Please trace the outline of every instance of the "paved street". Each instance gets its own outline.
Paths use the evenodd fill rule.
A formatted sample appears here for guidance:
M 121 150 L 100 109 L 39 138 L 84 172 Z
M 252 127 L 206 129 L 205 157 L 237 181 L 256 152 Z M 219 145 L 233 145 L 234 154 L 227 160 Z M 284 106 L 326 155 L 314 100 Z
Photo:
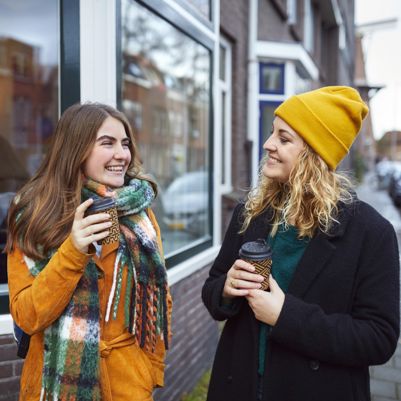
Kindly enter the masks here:
M 401 400 L 401 341 L 400 339 L 395 355 L 384 365 L 371 367 L 371 389 L 372 401 L 388 401 Z M 396 231 L 400 248 L 401 250 L 401 218 L 399 210 L 393 204 L 390 198 L 385 190 L 378 190 L 376 184 L 375 175 L 369 174 L 365 176 L 364 183 L 357 188 L 359 198 L 370 204 L 382 214 L 387 219 L 392 223 Z

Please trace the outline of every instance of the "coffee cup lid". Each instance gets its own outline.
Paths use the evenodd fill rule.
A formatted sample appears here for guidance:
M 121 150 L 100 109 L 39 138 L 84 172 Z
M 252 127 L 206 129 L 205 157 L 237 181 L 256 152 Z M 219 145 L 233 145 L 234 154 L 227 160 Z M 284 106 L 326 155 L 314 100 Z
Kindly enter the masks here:
M 106 210 L 115 206 L 115 200 L 112 198 L 103 198 L 99 199 L 94 199 L 94 201 L 92 205 L 87 209 L 86 213 L 92 214 L 103 210 Z
M 272 254 L 270 247 L 264 239 L 258 239 L 255 241 L 247 242 L 242 245 L 239 254 L 240 257 L 252 260 L 261 260 L 271 258 Z

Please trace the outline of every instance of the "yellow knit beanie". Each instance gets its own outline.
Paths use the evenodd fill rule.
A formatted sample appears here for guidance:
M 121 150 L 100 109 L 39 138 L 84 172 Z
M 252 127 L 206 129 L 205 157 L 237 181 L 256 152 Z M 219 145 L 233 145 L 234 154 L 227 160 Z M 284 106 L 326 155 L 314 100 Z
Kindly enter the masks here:
M 349 151 L 353 142 L 360 131 L 362 121 L 368 113 L 368 108 L 355 89 L 345 86 L 328 86 L 293 96 L 282 103 L 275 111 L 275 115 L 281 118 L 304 139 L 315 152 L 320 155 L 330 168 L 334 170 Z

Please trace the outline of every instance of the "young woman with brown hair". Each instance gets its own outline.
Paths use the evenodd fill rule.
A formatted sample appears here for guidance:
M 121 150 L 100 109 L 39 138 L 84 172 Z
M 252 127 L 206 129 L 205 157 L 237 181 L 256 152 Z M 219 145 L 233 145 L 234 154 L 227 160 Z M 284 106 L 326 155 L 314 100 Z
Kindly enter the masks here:
M 366 401 L 370 399 L 369 384 L 369 365 L 385 363 L 394 352 L 399 336 L 399 258 L 397 242 L 393 226 L 372 208 L 357 198 L 347 177 L 334 171 L 350 148 L 368 111 L 358 92 L 349 87 L 326 87 L 290 97 L 276 109 L 271 135 L 263 145 L 267 155 L 262 161 L 258 185 L 249 194 L 247 201 L 237 205 L 219 254 L 204 285 L 202 294 L 205 305 L 216 320 L 226 320 L 216 353 L 207 400 L 253 401 Z M 260 290 L 263 277 L 256 273 L 252 265 L 237 257 L 242 244 L 260 238 L 267 240 L 272 250 L 272 272 L 269 292 Z
M 111 107 L 100 104 L 71 105 L 63 114 L 58 124 L 46 157 L 36 174 L 18 193 L 9 210 L 8 271 L 11 314 L 16 322 L 31 338 L 21 378 L 20 400 L 136 400 L 151 401 L 154 387 L 163 385 L 164 357 L 168 343 L 171 306 L 159 229 L 150 206 L 156 194 L 156 184 L 141 171 L 133 135 L 128 121 L 123 114 Z M 110 213 L 84 214 L 94 201 L 106 198 L 114 199 L 118 215 L 119 236 L 113 241 L 100 244 L 109 234 L 112 225 Z

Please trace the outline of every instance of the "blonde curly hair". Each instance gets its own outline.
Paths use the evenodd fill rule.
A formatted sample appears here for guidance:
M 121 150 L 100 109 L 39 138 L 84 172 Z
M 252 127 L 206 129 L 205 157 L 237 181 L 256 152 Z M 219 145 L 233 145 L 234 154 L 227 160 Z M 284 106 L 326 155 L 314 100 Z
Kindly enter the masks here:
M 259 215 L 269 206 L 273 212 L 271 236 L 275 235 L 279 226 L 283 224 L 287 227 L 295 224 L 299 231 L 299 237 L 312 237 L 318 228 L 327 234 L 336 221 L 339 201 L 349 205 L 353 200 L 352 190 L 353 185 L 349 177 L 344 173 L 338 173 L 329 169 L 328 165 L 306 144 L 299 156 L 295 165 L 290 174 L 288 182 L 282 183 L 264 176 L 262 170 L 268 156 L 267 155 L 262 159 L 260 167 L 258 185 L 249 192 L 243 215 L 244 220 L 240 232 L 244 232 L 248 227 L 252 219 Z

